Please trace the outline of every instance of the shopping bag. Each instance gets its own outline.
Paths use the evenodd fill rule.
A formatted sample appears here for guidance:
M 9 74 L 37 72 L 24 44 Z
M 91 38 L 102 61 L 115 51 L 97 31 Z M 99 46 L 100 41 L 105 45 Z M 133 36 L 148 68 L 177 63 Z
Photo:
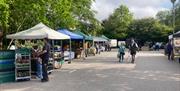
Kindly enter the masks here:
M 64 60 L 62 58 L 59 62 L 59 64 L 64 64 Z
M 55 61 L 54 62 L 54 68 L 58 69 L 59 67 L 60 69 L 60 65 L 59 62 Z
M 128 54 L 126 61 L 127 62 L 131 62 L 131 55 Z

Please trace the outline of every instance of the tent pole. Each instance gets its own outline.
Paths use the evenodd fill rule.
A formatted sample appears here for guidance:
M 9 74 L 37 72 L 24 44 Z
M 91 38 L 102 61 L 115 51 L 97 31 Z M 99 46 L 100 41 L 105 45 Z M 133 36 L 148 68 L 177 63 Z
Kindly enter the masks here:
M 62 40 L 60 40 L 61 42 L 60 46 L 61 44 L 61 57 L 64 58 L 64 54 L 63 49 Z M 63 60 L 64 60 L 64 59 L 63 58 Z
M 53 55 L 55 53 L 54 44 L 54 40 L 52 40 L 53 51 Z
M 11 48 L 10 47 L 10 46 L 14 40 L 15 39 L 11 39 L 11 41 L 8 46 L 7 49 Z
M 71 38 L 70 41 L 70 47 L 69 45 L 70 49 L 70 53 L 69 51 L 70 55 L 69 54 L 70 58 L 68 64 L 70 64 L 72 60 L 71 59 L 71 50 L 72 52 L 71 47 Z
M 83 53 L 82 57 L 83 55 L 83 60 L 85 60 L 85 55 L 86 57 L 85 50 L 86 50 L 85 45 L 85 38 L 83 38 Z
M 62 39 L 61 41 L 61 52 L 63 48 L 62 45 Z

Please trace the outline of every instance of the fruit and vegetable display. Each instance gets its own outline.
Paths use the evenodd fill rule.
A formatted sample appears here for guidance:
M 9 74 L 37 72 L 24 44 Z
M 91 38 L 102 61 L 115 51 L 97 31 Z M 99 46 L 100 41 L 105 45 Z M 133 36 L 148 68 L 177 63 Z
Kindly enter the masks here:
M 25 48 L 21 48 L 21 49 L 16 50 L 16 55 L 15 68 L 16 76 L 16 80 L 29 79 L 31 79 L 31 53 L 30 49 Z
M 29 76 L 29 71 L 21 71 L 17 72 L 17 77 L 24 77 Z

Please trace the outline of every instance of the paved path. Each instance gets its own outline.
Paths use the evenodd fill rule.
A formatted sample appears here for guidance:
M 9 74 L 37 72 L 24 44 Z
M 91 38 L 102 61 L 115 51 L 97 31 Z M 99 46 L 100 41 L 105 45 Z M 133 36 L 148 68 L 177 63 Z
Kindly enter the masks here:
M 128 62 L 121 64 L 117 62 L 119 60 L 116 58 L 117 52 L 115 51 L 111 51 L 113 52 L 105 52 L 99 55 L 89 57 L 85 60 L 84 61 L 80 60 L 76 60 L 71 64 L 64 64 L 62 69 L 60 70 L 56 70 L 50 76 L 50 81 L 46 83 L 42 83 L 38 80 L 34 80 L 25 82 L 9 83 L 0 85 L 0 91 L 180 91 L 180 64 L 177 63 L 179 62 L 172 62 L 167 60 L 167 59 L 162 53 L 158 52 L 147 52 L 149 51 L 140 52 L 137 54 L 136 63 L 134 64 L 128 63 Z M 127 56 L 128 58 L 127 52 L 125 56 L 127 60 Z

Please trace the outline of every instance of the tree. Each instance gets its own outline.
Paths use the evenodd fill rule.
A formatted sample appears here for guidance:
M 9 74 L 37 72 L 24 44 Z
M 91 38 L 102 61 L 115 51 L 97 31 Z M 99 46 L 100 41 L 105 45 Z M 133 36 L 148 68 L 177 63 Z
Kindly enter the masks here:
M 0 49 L 2 49 L 2 45 L 3 45 L 2 41 L 3 37 L 3 33 L 6 34 L 7 29 L 8 25 L 9 11 L 9 6 L 6 2 L 8 1 L 4 0 L 0 0 Z
M 10 12 L 11 10 L 10 16 L 11 16 L 9 21 L 11 22 L 11 26 L 9 30 L 18 30 L 16 31 L 10 31 L 13 32 L 17 32 L 17 31 L 26 29 L 31 27 L 39 23 L 39 22 L 43 22 L 44 23 L 52 28 L 57 29 L 61 27 L 62 28 L 68 28 L 74 25 L 75 25 L 76 22 L 72 14 L 71 10 L 72 4 L 72 0 L 30 0 L 26 1 L 22 0 L 10 0 L 9 2 L 10 8 Z
M 46 10 L 47 10 L 45 4 L 46 6 L 46 1 L 44 0 L 27 0 L 29 1 L 21 0 L 9 0 L 8 2 L 10 9 L 9 7 L 10 13 L 9 24 L 10 26 L 8 30 L 9 30 L 8 33 L 13 33 L 27 29 L 35 25 L 40 22 L 48 23 L 46 16 L 45 18 Z
M 75 26 L 76 24 L 77 26 L 77 20 L 76 20 L 74 15 L 73 14 L 72 10 L 73 4 L 73 0 L 50 0 L 50 2 L 48 4 L 48 12 L 47 16 L 51 24 L 50 25 L 54 26 L 52 27 L 56 29 L 59 28 L 70 28 Z
M 171 33 L 172 29 L 171 27 L 166 26 L 166 25 L 161 23 L 157 20 L 153 18 L 146 18 L 142 19 L 134 20 L 130 25 L 128 29 L 128 35 L 129 33 L 128 37 L 133 37 L 139 40 L 140 43 L 143 44 L 147 41 L 160 42 L 167 42 L 168 38 L 168 35 Z
M 9 33 L 12 33 L 20 31 L 31 27 L 35 25 L 40 22 L 42 22 L 54 29 L 63 28 L 73 28 L 77 26 L 81 26 L 82 25 L 81 21 L 89 22 L 92 24 L 94 24 L 95 17 L 94 12 L 95 11 L 91 10 L 91 5 L 93 0 L 34 0 L 30 0 L 26 1 L 22 0 L 9 0 L 8 3 L 9 4 L 11 13 L 10 14 L 10 18 L 9 20 L 10 24 Z M 16 31 L 11 31 L 11 30 L 15 30 Z
M 124 5 L 120 5 L 120 7 L 116 9 L 112 15 L 110 15 L 110 17 L 106 20 L 103 21 L 103 25 L 105 29 L 104 30 L 104 34 L 110 38 L 118 38 L 122 39 L 127 37 L 128 33 L 127 35 L 127 29 L 129 25 L 132 21 L 133 20 L 133 16 L 131 12 L 129 11 L 128 7 Z
M 17 32 L 30 28 L 35 25 L 41 22 L 45 23 L 48 26 L 54 29 L 63 28 L 68 28 L 66 29 L 75 28 L 80 28 L 85 32 L 87 32 L 93 34 L 101 33 L 101 31 L 100 31 L 102 27 L 100 23 L 95 17 L 95 13 L 96 12 L 91 9 L 91 5 L 94 0 L 0 0 L 0 11 L 1 9 L 0 16 L 0 26 L 1 30 L 6 30 L 6 34 L 16 33 Z M 87 26 L 84 26 L 84 22 L 92 26 L 91 27 Z
M 95 16 L 94 14 L 96 12 L 91 9 L 92 2 L 95 0 L 73 0 L 72 7 L 72 11 L 75 17 L 80 21 L 91 21 L 89 20 L 94 19 L 94 15 Z
M 173 15 L 172 10 L 164 10 L 166 11 L 162 11 L 158 12 L 156 16 L 157 18 L 160 22 L 161 23 L 166 25 L 170 27 L 172 27 L 173 22 L 172 24 L 173 19 Z M 177 3 L 175 6 L 175 13 L 176 11 L 175 16 L 176 19 L 175 20 L 175 32 L 179 31 L 180 29 L 180 12 L 179 14 L 180 10 L 180 3 Z
M 77 18 L 78 24 L 74 27 L 79 28 L 84 32 L 87 33 L 94 35 L 98 35 L 96 34 L 101 33 L 101 31 L 99 31 L 103 28 L 102 27 L 100 23 L 95 17 L 95 15 L 96 11 L 92 10 L 91 7 L 93 1 L 96 1 L 94 0 L 73 0 L 72 7 L 72 12 L 75 17 L 76 20 Z
M 166 11 L 160 11 L 156 14 L 156 18 L 160 21 L 160 23 L 164 24 L 168 26 L 172 26 L 172 15 L 170 11 L 168 10 L 164 10 Z
M 175 10 L 176 8 L 175 12 L 176 10 L 176 16 L 175 23 L 176 27 L 175 25 L 175 31 L 177 31 L 175 32 L 180 31 L 180 1 L 176 6 Z
M 9 5 L 5 3 L 8 1 L 4 0 L 0 0 L 0 12 L 1 10 L 0 15 L 0 30 L 6 30 L 6 28 L 8 25 L 9 12 L 8 8 L 9 10 Z

